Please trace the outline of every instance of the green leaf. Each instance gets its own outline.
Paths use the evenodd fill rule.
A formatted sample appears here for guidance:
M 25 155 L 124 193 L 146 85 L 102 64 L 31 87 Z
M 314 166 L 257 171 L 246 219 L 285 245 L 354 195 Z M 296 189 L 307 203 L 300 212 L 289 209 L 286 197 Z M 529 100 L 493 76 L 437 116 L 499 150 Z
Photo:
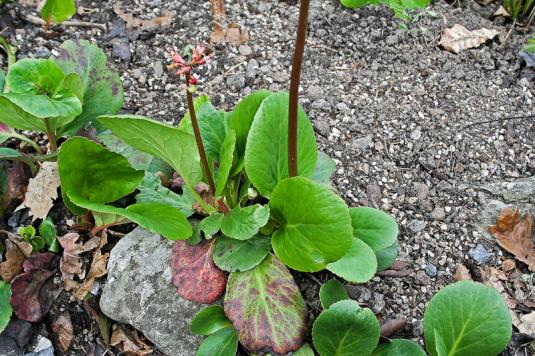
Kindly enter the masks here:
M 213 334 L 207 337 L 202 343 L 197 351 L 196 356 L 235 356 L 237 351 L 238 341 L 236 331 L 232 328 L 224 328 Z
M 18 227 L 17 232 L 17 234 L 24 238 L 27 242 L 28 241 L 36 235 L 36 229 L 31 225 L 27 225 L 29 226 L 24 226 Z
M 190 325 L 190 330 L 194 333 L 198 335 L 209 335 L 219 331 L 220 330 L 225 328 L 232 327 L 232 323 L 230 321 L 226 316 L 223 308 L 219 305 L 213 305 L 205 308 L 198 312 L 193 318 Z
M 12 308 L 10 304 L 11 291 L 11 287 L 9 283 L 5 283 L 0 278 L 0 333 L 4 330 L 8 324 L 10 320 L 12 312 Z
M 77 73 L 81 78 L 83 85 L 83 104 L 82 113 L 78 116 L 61 131 L 65 135 L 74 135 L 91 122 L 95 127 L 99 128 L 96 121 L 97 116 L 108 114 L 114 114 L 118 112 L 122 106 L 123 102 L 123 87 L 119 74 L 108 66 L 106 55 L 101 49 L 85 40 L 68 40 L 61 45 L 59 56 L 53 60 L 62 68 L 65 73 Z
M 200 223 L 200 227 L 204 234 L 207 239 L 211 239 L 213 235 L 214 235 L 220 230 L 222 222 L 224 215 L 220 213 L 215 213 L 203 219 Z
M 221 269 L 228 272 L 242 271 L 243 272 L 253 268 L 263 261 L 271 249 L 271 242 L 269 238 L 261 235 L 257 235 L 247 240 L 237 240 L 220 235 L 217 240 L 214 248 L 213 259 L 214 263 Z
M 315 348 L 321 356 L 339 356 L 343 355 L 362 356 L 370 355 L 375 348 L 379 339 L 380 333 L 380 328 L 379 323 L 373 312 L 369 309 L 361 309 L 356 301 L 350 300 L 342 300 L 330 306 L 330 308 L 322 312 L 313 325 L 312 336 Z
M 193 205 L 195 201 L 194 197 L 187 190 L 181 195 L 180 195 L 161 185 L 161 181 L 158 175 L 146 172 L 143 180 L 137 188 L 139 192 L 135 197 L 137 203 L 159 203 L 171 206 L 179 210 L 187 217 L 191 216 L 194 212 Z
M 335 279 L 331 279 L 325 283 L 321 286 L 319 294 L 321 303 L 323 308 L 327 309 L 333 304 L 339 301 L 349 299 L 349 297 L 344 287 L 340 282 Z
M 297 286 L 287 268 L 274 256 L 268 255 L 263 262 L 252 269 L 245 272 L 234 272 L 230 274 L 227 284 L 227 289 L 224 301 L 225 312 L 237 330 L 240 343 L 251 353 L 256 354 L 261 353 L 266 354 L 270 353 L 283 355 L 298 349 L 304 341 L 307 329 L 306 323 L 307 313 L 305 303 Z
M 267 205 L 263 206 L 257 204 L 245 207 L 236 206 L 224 217 L 221 226 L 222 233 L 229 237 L 240 240 L 245 240 L 250 238 L 257 234 L 260 228 L 267 224 L 269 219 L 270 209 Z
M 347 7 L 348 8 L 357 8 L 369 5 L 374 5 L 379 4 L 383 1 L 381 0 L 340 0 L 343 6 Z
M 325 268 L 328 263 L 335 262 L 345 255 L 351 246 L 353 238 L 349 211 L 344 201 L 328 188 L 303 177 L 293 177 L 280 182 L 275 189 L 269 204 L 272 217 L 281 227 L 273 234 L 272 243 L 275 254 L 289 267 L 304 272 L 314 272 Z
M 362 240 L 376 252 L 380 251 L 391 246 L 397 241 L 398 229 L 397 223 L 391 216 L 380 210 L 367 207 L 357 207 L 349 209 L 353 228 L 353 233 L 356 238 Z
M 315 169 L 311 177 L 311 179 L 317 182 L 322 184 L 331 185 L 331 178 L 334 173 L 336 169 L 336 163 L 326 154 L 318 150 L 318 155 Z
M 57 238 L 57 231 L 55 226 L 51 218 L 49 217 L 48 217 L 42 221 L 39 227 L 39 233 L 45 242 L 47 246 L 52 247 Z M 57 251 L 56 251 L 50 250 L 54 252 L 59 252 Z
M 232 165 L 234 156 L 234 151 L 236 143 L 236 135 L 234 131 L 230 131 L 223 141 L 218 161 L 219 161 L 219 167 L 216 176 L 216 190 L 215 195 L 216 197 L 220 196 L 224 189 L 226 185 Z
M 212 161 L 216 161 L 219 160 L 222 146 L 227 134 L 228 123 L 225 117 L 225 113 L 217 110 L 209 103 L 204 103 L 196 113 L 200 131 L 207 157 Z
M 143 227 L 160 234 L 169 239 L 175 240 L 188 238 L 192 233 L 191 227 L 184 216 L 177 208 L 159 203 L 140 203 L 132 205 L 125 209 L 106 205 L 104 203 L 112 202 L 134 191 L 144 177 L 143 171 L 137 171 L 131 168 L 125 157 L 109 151 L 97 143 L 81 137 L 76 137 L 68 140 L 62 144 L 58 157 L 59 171 L 63 193 L 73 206 L 102 213 L 121 215 Z
M 63 81 L 65 74 L 59 65 L 49 59 L 44 59 L 26 58 L 18 61 L 10 68 L 6 80 L 12 93 L 22 93 L 38 95 L 46 95 L 51 96 L 55 94 Z
M 100 145 L 88 139 L 80 137 L 74 137 L 63 143 L 59 152 L 58 159 L 62 190 L 66 191 L 68 196 L 74 193 L 80 198 L 97 203 L 106 203 L 115 201 L 134 191 L 141 182 L 145 172 L 134 170 L 123 156 L 109 151 Z
M 370 280 L 375 274 L 377 270 L 377 260 L 374 251 L 364 242 L 358 239 L 354 238 L 351 247 L 348 251 L 342 258 L 335 262 L 328 264 L 326 268 L 338 276 L 348 281 L 355 283 L 364 283 Z
M 433 356 L 439 355 L 436 349 L 436 335 L 440 335 L 442 349 L 450 356 L 463 355 L 497 355 L 503 350 L 509 341 L 512 333 L 511 318 L 508 308 L 501 295 L 492 287 L 470 281 L 460 281 L 443 288 L 432 298 L 424 314 L 424 333 L 428 352 Z
M 110 115 L 99 117 L 99 121 L 103 124 L 122 140 L 134 148 L 158 157 L 172 166 L 182 177 L 188 186 L 193 189 L 198 182 L 200 182 L 203 176 L 200 166 L 200 161 L 194 136 L 191 135 L 179 129 L 144 117 L 132 115 Z
M 0 71 L 0 93 L 2 93 L 4 88 L 5 79 L 5 75 L 3 71 L 1 69 Z
M 243 157 L 244 156 L 247 138 L 251 125 L 258 109 L 265 98 L 272 94 L 272 92 L 268 90 L 259 90 L 248 95 L 237 104 L 230 117 L 230 128 L 236 132 L 236 150 L 238 158 Z
M 372 356 L 426 356 L 426 354 L 422 348 L 416 343 L 410 340 L 402 339 L 394 339 L 387 343 L 380 344 L 377 348 L 373 351 Z
M 178 128 L 193 135 L 193 131 L 189 110 L 187 110 L 186 113 L 179 123 Z M 195 99 L 194 102 L 194 109 L 196 113 L 197 113 L 202 106 L 206 103 L 210 103 L 210 98 L 205 95 L 201 95 Z
M 41 11 L 41 16 L 45 21 L 59 24 L 72 17 L 76 13 L 76 9 L 75 5 L 74 0 L 46 0 L 44 5 Z
M 308 343 L 304 343 L 298 350 L 292 353 L 292 356 L 315 356 L 314 352 L 312 348 Z
M 382 271 L 392 266 L 398 255 L 398 242 L 396 241 L 395 243 L 388 247 L 382 250 L 375 252 L 376 257 L 377 261 L 377 271 Z
M 248 177 L 258 191 L 264 196 L 269 198 L 273 190 L 278 183 L 288 177 L 288 104 L 289 98 L 287 93 L 278 93 L 269 96 L 263 100 L 256 114 L 248 136 L 245 152 L 245 169 Z M 299 106 L 298 117 L 298 155 L 297 159 L 300 176 L 311 176 L 315 169 L 317 157 L 317 147 L 313 129 L 311 123 L 303 109 Z

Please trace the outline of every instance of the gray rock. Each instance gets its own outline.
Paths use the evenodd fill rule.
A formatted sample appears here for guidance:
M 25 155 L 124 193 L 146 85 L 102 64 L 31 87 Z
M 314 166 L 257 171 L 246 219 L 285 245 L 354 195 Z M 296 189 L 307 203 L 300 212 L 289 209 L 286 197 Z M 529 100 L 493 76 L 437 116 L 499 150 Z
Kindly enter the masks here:
M 345 103 L 341 102 L 339 103 L 337 103 L 336 107 L 338 111 L 346 113 L 351 111 L 350 110 L 350 109 Z
M 407 225 L 407 229 L 408 228 L 410 232 L 415 233 L 422 232 L 420 231 L 424 230 L 427 225 L 428 224 L 424 221 L 416 219 L 412 219 Z
M 163 65 L 162 62 L 158 61 L 154 64 L 153 71 L 153 73 L 154 77 L 160 79 L 164 73 Z
M 426 266 L 425 272 L 427 275 L 431 277 L 435 277 L 437 274 L 437 267 L 434 265 L 430 263 Z
M 361 137 L 354 140 L 351 143 L 352 148 L 353 148 L 359 151 L 363 151 L 368 149 L 371 147 L 373 140 L 373 136 L 371 135 L 366 135 L 368 136 Z
M 26 321 L 12 318 L 9 324 L 0 334 L 0 355 L 11 356 L 16 356 L 21 355 L 28 344 L 33 334 L 32 325 Z
M 242 89 L 245 87 L 246 83 L 245 76 L 242 74 L 238 73 L 232 75 L 227 78 L 226 82 L 228 86 L 232 89 L 237 90 Z
M 248 62 L 246 72 L 246 78 L 250 80 L 251 80 L 255 79 L 256 75 L 256 71 L 258 67 L 258 63 L 256 60 L 252 59 Z
M 354 300 L 361 301 L 368 301 L 371 297 L 372 293 L 368 288 L 361 286 L 351 285 L 349 284 L 345 286 L 345 288 L 349 297 Z
M 324 92 L 322 88 L 319 86 L 315 85 L 311 85 L 308 89 L 307 91 L 307 95 L 313 99 L 317 99 L 322 97 L 324 96 Z
M 35 57 L 38 58 L 46 58 L 50 57 L 51 52 L 48 48 L 41 46 L 37 48 L 35 52 Z
M 421 130 L 419 129 L 414 129 L 410 134 L 410 138 L 415 141 L 419 140 L 421 138 L 422 134 Z
M 490 260 L 493 256 L 493 255 L 486 251 L 486 250 L 483 245 L 479 244 L 473 248 L 469 250 L 469 256 L 479 263 L 484 263 Z
M 239 53 L 243 56 L 248 56 L 252 54 L 252 50 L 250 46 L 248 45 L 240 45 L 238 49 Z
M 312 103 L 312 109 L 317 110 L 327 111 L 331 111 L 331 106 L 327 100 L 321 98 L 316 100 Z
M 43 336 L 39 335 L 37 341 L 36 345 L 27 353 L 23 356 L 54 356 L 54 348 L 51 341 L 47 338 Z
M 446 216 L 444 208 L 440 207 L 435 207 L 431 213 L 432 218 L 438 220 L 443 220 L 445 217 Z
M 203 306 L 183 299 L 178 296 L 176 290 L 171 281 L 172 277 L 170 262 L 173 242 L 162 238 L 141 228 L 137 228 L 120 240 L 112 250 L 108 264 L 108 278 L 100 302 L 101 310 L 109 317 L 114 320 L 132 325 L 139 330 L 163 352 L 170 355 L 181 355 L 185 356 L 194 355 L 200 342 L 200 338 L 190 333 L 189 325 L 192 318 Z
M 322 135 L 326 137 L 329 135 L 330 131 L 330 126 L 328 122 L 329 121 L 321 120 L 315 120 L 313 124 L 317 131 Z
M 535 176 L 533 177 L 519 179 L 509 182 L 498 182 L 485 185 L 480 188 L 485 190 L 497 197 L 502 197 L 505 202 L 509 203 L 526 201 L 535 202 Z

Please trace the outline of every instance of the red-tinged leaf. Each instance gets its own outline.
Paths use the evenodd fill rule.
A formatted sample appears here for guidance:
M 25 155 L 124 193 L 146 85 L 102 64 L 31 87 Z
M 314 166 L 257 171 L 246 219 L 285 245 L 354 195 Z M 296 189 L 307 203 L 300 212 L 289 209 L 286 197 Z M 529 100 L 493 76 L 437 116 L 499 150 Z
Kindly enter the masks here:
M 216 301 L 221 295 L 225 289 L 226 281 L 226 275 L 214 263 L 212 259 L 213 247 L 213 239 L 191 247 L 186 241 L 178 241 L 174 244 L 171 264 L 172 266 L 173 282 L 177 289 L 179 295 L 184 299 L 204 304 L 210 304 Z
M 39 299 L 39 295 L 44 285 L 49 278 L 53 276 L 54 272 L 45 270 L 36 270 L 38 271 L 27 272 L 20 275 L 12 281 L 12 294 L 10 302 L 18 318 L 32 322 L 40 321 L 49 309 L 43 310 L 44 308 Z
M 245 272 L 234 272 L 230 274 L 224 304 L 225 313 L 237 330 L 240 343 L 253 354 L 264 355 L 284 355 L 299 348 L 303 342 L 307 332 L 307 312 L 305 303 L 299 290 L 289 271 L 279 259 L 269 254 L 265 260 L 254 268 Z
M 28 258 L 24 263 L 23 267 L 25 272 L 14 279 L 11 284 L 12 292 L 10 302 L 14 311 L 18 318 L 32 322 L 36 322 L 42 319 L 48 312 L 56 296 L 53 291 L 54 287 L 53 283 L 47 283 L 51 277 L 55 274 L 54 266 L 57 262 L 56 255 L 48 252 L 33 255 Z

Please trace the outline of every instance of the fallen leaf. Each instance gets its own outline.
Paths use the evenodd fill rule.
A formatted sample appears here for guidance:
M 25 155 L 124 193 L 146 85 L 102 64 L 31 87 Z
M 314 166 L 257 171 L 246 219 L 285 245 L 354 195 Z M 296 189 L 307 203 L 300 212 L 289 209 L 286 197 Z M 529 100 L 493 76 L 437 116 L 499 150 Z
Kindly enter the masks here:
M 211 6 L 212 21 L 221 22 L 226 18 L 225 10 L 224 5 L 224 0 L 210 0 Z
M 396 333 L 404 329 L 406 325 L 406 320 L 404 319 L 390 319 L 381 324 L 381 333 L 380 335 L 387 338 Z
M 205 241 L 195 246 L 191 246 L 185 241 L 176 241 L 172 250 L 172 258 L 171 262 L 173 278 L 173 283 L 177 288 L 178 294 L 185 299 L 203 304 L 210 304 L 216 301 L 221 295 L 225 289 L 226 283 L 226 277 L 223 271 L 218 268 L 214 263 L 212 257 L 214 240 L 209 241 Z
M 502 16 L 503 17 L 510 17 L 510 15 L 505 8 L 501 5 L 499 7 L 492 15 L 494 17 Z
M 88 294 L 84 299 L 83 304 L 85 308 L 91 316 L 97 323 L 103 340 L 106 346 L 110 344 L 110 322 L 108 318 L 101 312 L 98 300 L 94 295 Z
M 55 254 L 47 252 L 33 255 L 28 258 L 24 264 L 24 272 L 15 278 L 11 283 L 12 293 L 10 301 L 14 311 L 18 318 L 32 322 L 40 321 L 48 312 L 53 302 L 58 294 L 53 292 L 54 288 L 53 283 L 47 283 L 51 277 L 55 274 L 55 267 L 56 263 Z
M 107 263 L 110 253 L 101 254 L 100 248 L 93 254 L 93 258 L 91 266 L 88 274 L 84 281 L 78 289 L 74 294 L 74 297 L 79 300 L 81 300 L 92 290 L 94 283 L 95 279 L 104 276 L 107 272 Z
M 157 17 L 149 20 L 145 20 L 134 17 L 132 14 L 127 13 L 120 9 L 121 8 L 117 5 L 114 6 L 114 11 L 126 24 L 126 30 L 131 31 L 138 30 L 142 32 L 145 31 L 151 31 L 160 28 L 165 28 L 170 26 L 174 17 L 176 13 L 175 11 L 169 11 L 165 9 L 162 10 L 162 16 Z
M 470 31 L 463 26 L 456 23 L 452 28 L 445 29 L 442 34 L 439 44 L 440 46 L 449 51 L 454 53 L 458 53 L 462 50 L 466 49 L 479 47 L 481 45 L 497 36 L 501 31 L 483 28 L 476 30 Z
M 0 216 L 9 215 L 23 200 L 26 187 L 31 176 L 29 170 L 24 162 L 12 161 L 2 161 L 0 164 Z
M 516 300 L 509 295 L 504 286 L 503 282 L 508 281 L 507 275 L 503 272 L 493 267 L 485 267 L 480 269 L 483 284 L 494 287 L 502 296 L 510 309 L 514 309 L 518 304 Z
M 213 22 L 213 31 L 210 37 L 210 42 L 215 43 L 229 43 L 235 46 L 245 43 L 249 40 L 249 36 L 248 31 L 244 29 L 243 31 L 240 30 L 238 25 L 234 22 L 232 22 L 226 27 L 218 22 Z
M 502 268 L 505 272 L 509 272 L 515 269 L 516 265 L 515 261 L 511 259 L 508 259 L 502 262 Z
M 462 264 L 457 264 L 454 276 L 455 281 L 468 280 L 472 280 L 472 277 L 468 269 Z
M 535 311 L 530 312 L 532 313 L 522 315 L 519 317 L 521 323 L 516 327 L 518 328 L 520 333 L 528 334 L 531 335 L 535 335 Z
M 80 284 L 73 279 L 77 277 L 82 281 L 85 277 L 86 273 L 83 267 L 83 259 L 79 256 L 83 253 L 93 250 L 99 246 L 98 238 L 94 237 L 84 243 L 80 241 L 78 241 L 80 237 L 78 233 L 67 233 L 66 235 L 57 237 L 58 241 L 63 249 L 63 254 L 60 261 L 60 269 L 64 283 L 64 288 L 68 291 L 80 288 Z
M 33 222 L 37 219 L 45 219 L 53 205 L 54 200 L 59 196 L 57 190 L 60 185 L 60 181 L 57 162 L 43 162 L 39 171 L 35 177 L 30 179 L 25 196 L 24 200 L 15 211 L 25 208 L 29 208 L 29 212 Z
M 505 208 L 498 217 L 495 225 L 489 226 L 489 232 L 496 237 L 498 244 L 503 248 L 514 255 L 516 259 L 527 264 L 530 271 L 535 272 L 535 245 L 533 241 L 532 234 L 533 219 L 530 213 L 526 213 L 523 219 L 520 218 L 520 213 L 519 209 L 514 210 L 510 208 Z
M 57 341 L 57 344 L 62 352 L 67 352 L 70 348 L 72 344 L 73 338 L 73 329 L 70 315 L 68 311 L 64 311 L 51 323 L 51 328 Z
M 148 355 L 152 354 L 153 350 L 151 346 L 140 337 L 134 329 L 130 330 L 126 330 L 119 326 L 114 325 L 110 343 L 111 346 L 114 346 L 126 354 L 139 356 Z
M 32 246 L 17 235 L 4 231 L 0 231 L 0 233 L 6 234 L 9 237 L 5 241 L 7 251 L 5 257 L 5 261 L 0 264 L 0 276 L 5 282 L 9 282 L 24 271 L 23 266 L 24 262 L 30 255 L 32 251 Z

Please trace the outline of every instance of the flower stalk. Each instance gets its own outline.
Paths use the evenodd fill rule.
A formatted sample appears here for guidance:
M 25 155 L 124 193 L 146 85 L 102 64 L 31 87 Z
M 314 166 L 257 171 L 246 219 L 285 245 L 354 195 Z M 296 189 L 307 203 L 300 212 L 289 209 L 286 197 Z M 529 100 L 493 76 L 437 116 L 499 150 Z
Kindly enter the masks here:
M 293 59 L 289 95 L 288 131 L 288 167 L 289 177 L 298 176 L 297 147 L 298 106 L 299 90 L 301 71 L 306 41 L 309 6 L 309 0 L 301 0 L 298 25 Z

